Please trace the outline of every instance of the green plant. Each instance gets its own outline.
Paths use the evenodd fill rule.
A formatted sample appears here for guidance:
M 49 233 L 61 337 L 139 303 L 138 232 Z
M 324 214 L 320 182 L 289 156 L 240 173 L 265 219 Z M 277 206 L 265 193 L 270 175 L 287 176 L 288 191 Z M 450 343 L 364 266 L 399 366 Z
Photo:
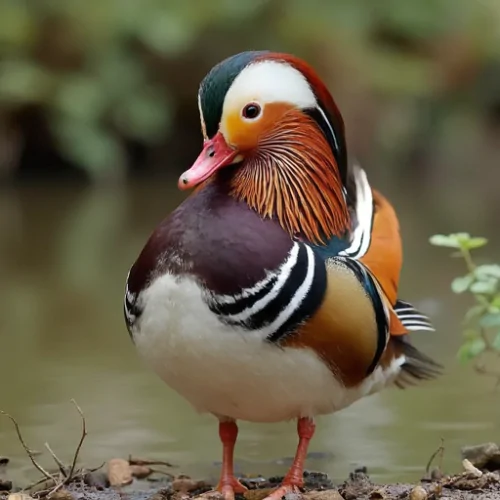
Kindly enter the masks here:
M 469 307 L 464 316 L 464 323 L 463 342 L 457 354 L 459 360 L 466 362 L 474 360 L 476 371 L 497 377 L 497 384 L 500 385 L 500 372 L 493 372 L 486 368 L 485 355 L 492 354 L 498 359 L 500 355 L 500 264 L 485 264 L 479 265 L 472 259 L 472 251 L 485 246 L 488 241 L 483 237 L 473 237 L 466 233 L 455 233 L 447 235 L 434 235 L 429 240 L 432 245 L 455 249 L 451 256 L 462 258 L 465 263 L 467 274 L 453 278 L 451 285 L 452 291 L 457 294 L 468 293 L 472 295 L 475 303 Z

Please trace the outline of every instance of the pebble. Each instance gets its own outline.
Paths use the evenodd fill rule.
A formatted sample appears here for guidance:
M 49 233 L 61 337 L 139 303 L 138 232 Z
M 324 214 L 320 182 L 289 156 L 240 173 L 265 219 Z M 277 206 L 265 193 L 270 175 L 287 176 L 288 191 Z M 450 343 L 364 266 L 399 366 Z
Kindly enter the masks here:
M 25 493 L 24 493 L 18 492 L 20 493 L 11 493 L 7 498 L 7 500 L 34 500 L 31 496 Z
M 13 481 L 0 479 L 0 491 L 8 491 L 12 490 L 12 482 Z
M 410 491 L 409 496 L 409 500 L 425 500 L 428 498 L 428 494 L 426 490 L 421 486 L 417 485 Z
M 463 447 L 461 451 L 462 455 L 462 458 L 467 459 L 472 463 L 472 465 L 478 468 L 483 468 L 489 463 L 500 466 L 500 447 L 496 443 L 488 442 L 480 445 Z
M 483 475 L 482 471 L 477 468 L 467 459 L 463 459 L 462 461 L 462 465 L 464 469 L 467 474 L 474 477 L 479 478 Z
M 51 500 L 74 500 L 74 496 L 67 490 L 62 488 L 55 492 L 47 498 Z
M 109 461 L 108 462 L 107 472 L 110 485 L 116 487 L 124 486 L 133 483 L 133 478 L 130 466 L 128 461 L 120 458 L 116 458 Z

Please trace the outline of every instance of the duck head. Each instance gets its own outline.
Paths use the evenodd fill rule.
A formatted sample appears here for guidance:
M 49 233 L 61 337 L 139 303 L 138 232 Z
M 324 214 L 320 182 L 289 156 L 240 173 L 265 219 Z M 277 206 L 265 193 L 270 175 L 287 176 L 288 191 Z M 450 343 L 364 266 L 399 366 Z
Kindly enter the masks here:
M 346 200 L 347 159 L 343 119 L 328 90 L 312 68 L 303 61 L 289 54 L 266 52 L 245 52 L 228 58 L 212 68 L 200 85 L 198 101 L 204 144 L 202 151 L 191 168 L 182 174 L 178 184 L 180 189 L 189 189 L 218 176 L 228 180 L 229 194 L 244 201 L 263 217 L 276 217 L 283 228 L 291 234 L 318 243 L 349 230 L 349 215 Z

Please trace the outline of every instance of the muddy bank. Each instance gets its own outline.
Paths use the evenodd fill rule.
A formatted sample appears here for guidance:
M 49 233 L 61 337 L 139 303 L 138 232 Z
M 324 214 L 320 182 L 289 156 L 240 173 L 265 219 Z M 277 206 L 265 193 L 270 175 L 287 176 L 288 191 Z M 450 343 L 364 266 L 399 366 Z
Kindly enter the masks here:
M 488 472 L 477 478 L 461 474 L 436 481 L 422 482 L 415 484 L 397 484 L 381 485 L 373 483 L 367 474 L 355 471 L 343 484 L 333 485 L 323 473 L 307 472 L 305 476 L 306 484 L 302 495 L 289 495 L 285 500 L 363 500 L 389 500 L 393 499 L 426 500 L 442 499 L 471 500 L 500 500 L 500 474 Z M 168 483 L 161 481 L 161 485 L 145 480 L 139 480 L 125 487 L 106 487 L 90 486 L 83 481 L 73 483 L 51 495 L 51 500 L 185 500 L 197 498 L 201 500 L 222 500 L 222 495 L 212 491 L 210 485 L 204 484 L 189 491 L 172 481 Z M 243 477 L 241 481 L 250 489 L 243 495 L 237 495 L 235 500 L 262 500 L 279 482 L 280 478 L 262 478 L 245 480 Z M 29 500 L 29 496 L 13 493 L 0 496 L 3 500 Z M 199 482 L 186 477 L 182 481 L 189 487 Z
M 23 490 L 9 482 L 7 470 L 8 459 L 0 460 L 0 466 L 3 470 L 0 476 L 0 500 L 29 500 L 36 497 L 45 500 L 190 500 L 196 498 L 200 500 L 222 500 L 222 496 L 212 490 L 213 485 L 206 481 L 172 473 L 176 469 L 166 462 L 151 462 L 129 457 L 129 459 L 114 459 L 94 470 L 78 469 L 71 478 L 63 465 L 58 472 L 50 473 L 50 477 Z M 377 484 L 371 481 L 368 470 L 362 469 L 354 470 L 343 483 L 334 484 L 325 473 L 309 471 L 304 473 L 305 486 L 301 494 L 288 495 L 284 500 L 389 500 L 393 499 L 426 500 L 448 499 L 465 500 L 500 500 L 500 448 L 493 443 L 463 448 L 463 471 L 451 476 L 443 474 L 437 464 L 426 476 L 415 484 Z M 282 477 L 243 476 L 239 479 L 249 489 L 245 494 L 236 496 L 236 500 L 261 500 L 281 482 Z

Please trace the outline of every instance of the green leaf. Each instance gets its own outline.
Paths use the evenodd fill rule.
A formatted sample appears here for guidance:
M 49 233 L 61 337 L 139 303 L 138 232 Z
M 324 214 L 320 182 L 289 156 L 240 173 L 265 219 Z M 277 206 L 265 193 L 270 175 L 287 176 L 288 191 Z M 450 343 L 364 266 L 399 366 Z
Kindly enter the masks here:
M 464 330 L 462 335 L 467 341 L 473 340 L 479 337 L 479 333 L 477 330 L 470 328 L 465 330 Z
M 467 311 L 464 317 L 464 322 L 469 322 L 476 318 L 485 312 L 485 306 L 481 304 L 477 304 L 475 305 L 470 307 Z
M 77 120 L 88 121 L 97 121 L 103 112 L 106 102 L 106 98 L 99 80 L 85 75 L 75 75 L 64 79 L 54 102 L 55 108 Z
M 491 280 L 478 281 L 475 281 L 469 288 L 472 293 L 477 294 L 491 294 L 495 293 L 497 286 L 497 279 Z
M 500 327 L 500 313 L 495 314 L 489 313 L 488 313 L 481 317 L 479 321 L 480 325 L 486 328 L 499 327 Z
M 461 277 L 457 277 L 453 280 L 451 284 L 451 288 L 453 292 L 459 294 L 464 292 L 468 290 L 472 283 L 473 283 L 474 279 L 472 275 L 466 275 Z
M 51 124 L 59 143 L 62 152 L 70 159 L 88 172 L 91 177 L 97 178 L 118 176 L 125 166 L 125 159 L 124 152 L 118 140 L 105 129 L 76 120 L 62 116 L 52 120 Z
M 464 239 L 462 243 L 465 249 L 471 250 L 485 246 L 488 242 L 487 238 L 481 237 L 473 237 L 465 240 Z
M 500 279 L 500 265 L 496 264 L 484 264 L 486 265 L 481 265 L 476 267 L 474 272 L 476 276 L 481 277 L 493 277 L 499 279 Z
M 3 101 L 15 104 L 38 103 L 43 102 L 49 93 L 51 87 L 52 81 L 51 75 L 44 69 L 33 62 L 19 59 L 20 60 L 8 60 L 0 62 L 0 102 Z
M 144 43 L 148 45 L 153 50 L 168 56 L 174 56 L 187 50 L 194 41 L 197 34 L 196 25 L 188 22 L 177 10 L 172 9 L 155 12 L 147 18 L 140 28 L 140 37 Z
M 452 235 L 444 235 L 438 234 L 430 237 L 429 241 L 432 245 L 437 246 L 452 248 L 461 248 L 461 246 L 456 238 Z
M 161 139 L 166 133 L 171 121 L 171 110 L 169 104 L 161 94 L 155 93 L 151 88 L 147 92 L 137 93 L 131 96 L 117 106 L 114 115 L 118 127 L 128 135 L 144 141 L 148 143 L 152 143 Z
M 495 312 L 500 312 L 500 294 L 497 294 L 491 301 L 489 305 L 489 311 L 494 313 Z
M 435 235 L 430 238 L 430 243 L 436 246 L 439 246 L 469 250 L 481 247 L 487 244 L 488 240 L 482 237 L 471 237 L 469 233 L 462 232 L 460 233 L 454 233 L 447 235 L 440 235 L 442 234 Z
M 460 362 L 467 362 L 473 359 L 483 352 L 487 346 L 482 338 L 476 338 L 465 342 L 459 349 L 457 353 L 457 357 Z

